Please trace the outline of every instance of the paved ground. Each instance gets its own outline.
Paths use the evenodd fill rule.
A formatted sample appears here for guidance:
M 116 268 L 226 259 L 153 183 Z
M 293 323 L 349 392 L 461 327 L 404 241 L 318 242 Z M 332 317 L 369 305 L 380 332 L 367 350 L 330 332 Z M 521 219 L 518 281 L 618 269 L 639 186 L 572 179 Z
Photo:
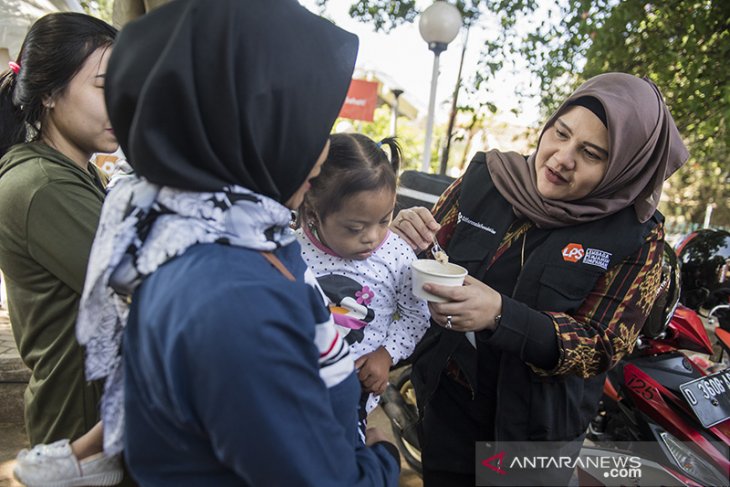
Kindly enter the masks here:
M 11 331 L 10 324 L 6 307 L 0 307 L 0 359 L 14 361 L 15 359 L 19 359 L 14 339 Z
M 27 446 L 26 434 L 23 426 L 22 405 L 22 392 L 27 382 L 29 373 L 20 360 L 11 331 L 6 307 L 0 309 L 0 487 L 20 486 L 12 478 L 12 464 L 18 450 Z
M 6 308 L 0 308 L 0 487 L 13 487 L 20 486 L 12 477 L 12 471 L 13 461 L 18 451 L 22 448 L 27 447 L 27 441 L 22 418 L 22 392 L 28 379 L 28 372 L 20 360 L 11 331 Z M 401 476 L 400 487 L 422 487 L 421 478 L 404 463 Z M 381 408 L 377 408 L 370 417 L 370 424 L 383 430 L 393 439 L 389 421 Z
M 22 485 L 13 479 L 12 470 L 15 456 L 18 450 L 27 446 L 26 434 L 23 427 L 16 424 L 0 423 L 0 487 L 14 487 Z

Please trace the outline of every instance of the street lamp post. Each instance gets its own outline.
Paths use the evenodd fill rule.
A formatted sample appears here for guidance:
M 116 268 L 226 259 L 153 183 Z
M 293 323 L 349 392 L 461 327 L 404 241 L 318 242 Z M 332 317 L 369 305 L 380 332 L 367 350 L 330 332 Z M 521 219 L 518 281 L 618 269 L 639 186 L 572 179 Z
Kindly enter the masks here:
M 434 52 L 434 56 L 429 101 L 422 167 L 422 172 L 428 172 L 430 168 L 432 134 L 433 130 L 436 92 L 436 88 L 439 71 L 439 58 L 441 53 L 446 50 L 449 43 L 456 37 L 462 24 L 461 16 L 458 10 L 454 5 L 442 0 L 436 1 L 424 11 L 419 20 L 419 30 L 422 37 L 428 44 L 429 49 Z
M 391 127 L 390 133 L 394 138 L 397 134 L 397 119 L 399 112 L 399 97 L 404 91 L 400 89 L 395 88 L 395 89 L 390 90 L 394 97 L 394 101 L 392 110 Z

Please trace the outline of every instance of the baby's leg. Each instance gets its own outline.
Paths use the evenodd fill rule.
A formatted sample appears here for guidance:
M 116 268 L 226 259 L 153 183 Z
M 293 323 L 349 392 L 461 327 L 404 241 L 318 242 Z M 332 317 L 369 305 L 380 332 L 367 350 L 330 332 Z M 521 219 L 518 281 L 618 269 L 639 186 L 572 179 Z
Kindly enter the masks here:
M 79 461 L 92 455 L 103 452 L 103 431 L 102 422 L 100 421 L 89 431 L 71 443 L 71 448 L 75 456 Z

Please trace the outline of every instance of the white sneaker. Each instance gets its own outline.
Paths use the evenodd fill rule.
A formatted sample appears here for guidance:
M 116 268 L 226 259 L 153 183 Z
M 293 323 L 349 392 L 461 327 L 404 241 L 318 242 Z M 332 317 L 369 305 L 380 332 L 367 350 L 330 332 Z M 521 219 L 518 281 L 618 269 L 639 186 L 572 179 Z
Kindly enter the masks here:
M 64 487 L 87 486 L 109 486 L 121 483 L 123 472 L 119 455 L 108 457 L 100 453 L 84 459 L 79 462 L 73 454 L 68 440 L 64 439 L 47 445 L 38 445 L 30 450 L 24 449 L 18 453 L 14 473 L 15 479 L 29 487 Z

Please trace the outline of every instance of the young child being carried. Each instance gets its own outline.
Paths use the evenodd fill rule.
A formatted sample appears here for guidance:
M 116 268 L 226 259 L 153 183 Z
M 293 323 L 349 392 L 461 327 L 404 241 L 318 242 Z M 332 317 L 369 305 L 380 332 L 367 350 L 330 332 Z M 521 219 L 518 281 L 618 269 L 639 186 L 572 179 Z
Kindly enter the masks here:
M 388 376 L 391 366 L 410 356 L 429 325 L 429 314 L 426 301 L 413 296 L 410 266 L 417 256 L 406 242 L 389 230 L 396 197 L 397 173 L 401 158 L 400 149 L 394 138 L 387 138 L 377 143 L 362 134 L 331 134 L 329 154 L 318 177 L 313 180 L 300 211 L 299 220 L 301 227 L 297 232 L 305 262 L 309 265 L 328 298 L 335 322 L 346 329 L 363 391 L 360 407 L 361 431 L 364 431 L 366 417 L 376 406 L 388 383 Z M 390 159 L 382 147 L 389 146 Z

